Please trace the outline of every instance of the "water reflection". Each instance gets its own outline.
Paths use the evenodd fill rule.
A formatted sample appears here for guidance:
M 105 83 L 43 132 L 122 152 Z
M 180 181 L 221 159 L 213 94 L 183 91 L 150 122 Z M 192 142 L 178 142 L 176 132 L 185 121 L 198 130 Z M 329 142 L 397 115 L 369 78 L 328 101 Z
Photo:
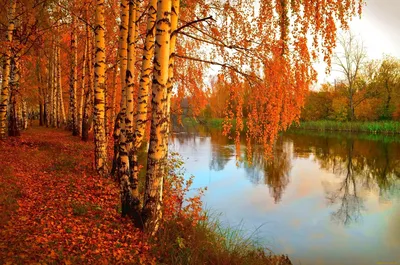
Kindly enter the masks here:
M 292 140 L 294 145 L 294 156 L 301 157 L 306 157 L 313 156 L 313 159 L 320 165 L 321 169 L 327 170 L 335 175 L 335 179 L 327 179 L 322 182 L 326 195 L 327 203 L 333 207 L 338 205 L 337 209 L 331 215 L 333 220 L 346 225 L 359 221 L 365 209 L 364 202 L 364 195 L 373 191 L 378 191 L 380 200 L 383 201 L 391 200 L 398 189 L 394 188 L 400 179 L 400 156 L 398 151 L 400 146 L 397 142 L 383 141 L 371 141 L 367 139 L 361 139 L 355 135 L 317 135 L 287 134 L 286 137 Z
M 315 161 L 322 170 L 332 173 L 334 177 L 320 180 L 324 190 L 326 203 L 332 210 L 331 219 L 346 226 L 359 221 L 366 209 L 364 203 L 366 196 L 372 192 L 378 193 L 380 202 L 387 202 L 399 197 L 400 167 L 400 149 L 399 138 L 393 137 L 392 140 L 385 138 L 380 139 L 375 137 L 346 134 L 312 134 L 308 133 L 287 133 L 279 137 L 274 147 L 274 157 L 266 161 L 261 148 L 253 147 L 254 152 L 251 163 L 248 163 L 245 150 L 245 145 L 242 146 L 242 159 L 240 163 L 236 163 L 238 167 L 244 169 L 246 177 L 255 185 L 267 185 L 270 195 L 275 203 L 280 203 L 291 180 L 292 159 L 305 159 Z M 218 130 L 212 130 L 204 128 L 182 132 L 173 135 L 171 141 L 183 146 L 189 146 L 194 150 L 204 147 L 209 140 L 210 148 L 209 171 L 223 171 L 230 161 L 235 161 L 236 153 L 234 144 Z
M 287 133 L 280 136 L 274 148 L 274 157 L 268 161 L 264 159 L 262 151 L 255 146 L 251 164 L 246 161 L 245 146 L 241 146 L 241 162 L 237 163 L 235 147 L 232 141 L 221 135 L 221 131 L 202 129 L 176 133 L 171 136 L 171 150 L 178 152 L 185 158 L 185 166 L 188 176 L 195 175 L 194 188 L 208 186 L 204 199 L 206 208 L 221 214 L 222 221 L 234 225 L 242 222 L 250 232 L 259 227 L 260 238 L 275 252 L 289 254 L 294 264 L 374 264 L 399 260 L 398 248 L 400 240 L 400 136 L 353 135 L 349 134 Z
M 284 141 L 284 137 L 279 137 L 274 148 L 274 155 L 271 159 L 266 160 L 262 151 L 260 148 L 255 148 L 251 165 L 248 161 L 247 157 L 243 158 L 244 163 L 243 165 L 248 177 L 252 183 L 259 184 L 264 184 L 268 186 L 270 194 L 273 198 L 275 203 L 280 202 L 285 189 L 288 185 L 290 181 L 291 159 L 291 142 Z

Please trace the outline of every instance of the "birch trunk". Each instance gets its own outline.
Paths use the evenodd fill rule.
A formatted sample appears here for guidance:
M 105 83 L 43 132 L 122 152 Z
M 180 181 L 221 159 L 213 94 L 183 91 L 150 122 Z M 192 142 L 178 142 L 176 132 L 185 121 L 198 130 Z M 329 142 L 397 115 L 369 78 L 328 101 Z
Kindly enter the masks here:
M 133 179 L 129 156 L 132 146 L 134 99 L 134 71 L 136 55 L 135 57 L 136 15 L 136 7 L 137 3 L 135 0 L 131 0 L 129 3 L 129 13 L 128 36 L 128 61 L 126 73 L 126 112 L 123 118 L 124 122 L 123 127 L 125 133 L 121 133 L 120 142 L 120 159 L 121 163 L 120 168 L 121 194 L 122 216 L 127 215 L 132 218 L 137 226 L 141 227 L 141 219 L 139 213 L 140 203 L 138 189 L 138 183 L 137 179 Z
M 107 160 L 105 126 L 105 71 L 106 65 L 105 58 L 105 40 L 104 33 L 105 29 L 104 14 L 104 0 L 96 0 L 95 25 L 95 38 L 96 42 L 95 47 L 95 69 L 94 114 L 94 128 L 95 150 L 95 161 L 96 169 L 100 176 L 105 176 L 108 174 L 107 165 Z
M 66 123 L 66 117 L 64 103 L 63 95 L 62 82 L 61 63 L 60 59 L 61 53 L 59 45 L 57 48 L 57 84 L 59 98 L 58 99 L 58 109 L 59 115 L 58 120 L 59 118 L 59 124 L 61 124 L 65 125 Z
M 38 87 L 39 97 L 39 126 L 44 126 L 45 122 L 44 121 L 44 115 L 45 97 L 45 90 L 43 86 L 42 77 L 42 75 L 40 71 L 40 67 L 39 62 L 36 62 L 36 67 L 37 81 L 39 85 Z
M 76 25 L 75 17 L 73 16 L 72 24 L 71 41 L 71 63 L 70 86 L 70 111 L 72 135 L 76 137 L 79 133 L 78 131 L 77 104 L 76 94 L 77 82 L 77 42 Z
M 6 39 L 10 46 L 6 48 L 3 61 L 3 65 L 2 82 L 0 101 L 0 139 L 5 139 L 7 132 L 7 114 L 8 102 L 10 95 L 9 79 L 10 77 L 11 52 L 12 47 L 13 33 L 15 26 L 15 22 L 16 0 L 11 0 L 10 3 L 8 15 L 8 26 L 6 35 Z
M 86 75 L 86 66 L 87 48 L 87 44 L 85 44 L 84 52 L 83 56 L 82 71 L 81 82 L 80 97 L 78 111 L 78 133 L 82 138 L 82 130 L 83 112 L 83 106 L 85 94 L 85 82 L 86 78 L 85 73 Z
M 18 92 L 19 84 L 19 74 L 18 59 L 17 55 L 13 55 L 15 56 L 11 59 L 10 72 L 11 70 L 10 76 L 10 80 L 9 84 L 11 92 L 10 99 L 10 111 L 8 127 L 8 132 L 9 136 L 18 136 L 20 135 L 19 124 L 19 112 L 17 106 L 17 99 L 16 97 Z
M 133 166 L 133 174 L 135 179 L 138 179 L 139 174 L 138 159 L 138 153 L 141 147 L 146 127 L 148 112 L 149 89 L 150 85 L 150 79 L 152 72 L 152 61 L 154 54 L 155 30 L 155 25 L 157 14 L 157 0 L 151 0 L 148 9 L 148 17 L 145 42 L 144 47 L 142 64 L 139 85 L 139 90 L 137 108 L 136 116 L 135 118 L 136 122 L 136 126 L 134 134 L 134 146 L 132 158 Z
M 121 96 L 120 108 L 120 112 L 117 116 L 114 128 L 114 154 L 112 171 L 112 175 L 115 175 L 115 172 L 118 171 L 118 178 L 121 178 L 120 172 L 120 168 L 119 164 L 121 163 L 120 158 L 120 154 L 119 152 L 121 147 L 120 144 L 121 138 L 125 131 L 124 121 L 126 109 L 126 102 L 125 81 L 127 62 L 128 31 L 129 11 L 129 0 L 121 0 L 121 15 L 120 34 L 118 52 L 120 72 Z
M 111 107 L 110 120 L 111 124 L 110 125 L 110 130 L 114 128 L 115 124 L 116 114 L 116 81 L 118 68 L 119 67 L 115 66 L 113 71 L 112 84 L 112 88 L 111 103 Z
M 86 25 L 86 43 L 87 49 L 86 47 L 87 53 L 87 68 L 88 72 L 87 81 L 88 84 L 87 89 L 85 93 L 85 101 L 83 113 L 82 124 L 82 138 L 83 142 L 88 140 L 88 135 L 90 127 L 89 114 L 93 96 L 92 95 L 93 78 L 92 71 L 92 59 L 91 46 L 92 48 L 91 41 L 91 36 L 88 25 Z
M 52 46 L 53 56 L 51 62 L 50 89 L 50 111 L 49 109 L 50 117 L 50 126 L 55 127 L 56 113 L 55 111 L 56 107 L 56 100 L 55 102 L 56 96 L 55 97 L 56 87 L 56 54 L 55 43 L 53 47 Z
M 162 217 L 161 205 L 162 203 L 163 178 L 166 171 L 168 145 L 167 138 L 169 123 L 166 110 L 168 97 L 167 90 L 170 46 L 171 24 L 171 0 L 159 0 L 157 6 L 156 38 L 155 45 L 154 68 L 152 90 L 152 114 L 149 151 L 148 151 L 146 179 L 145 187 L 144 202 L 142 217 L 146 230 L 153 234 L 158 230 L 159 223 Z
M 170 126 L 171 126 L 170 121 L 171 96 L 174 82 L 174 78 L 175 48 L 176 45 L 177 33 L 174 31 L 177 30 L 179 15 L 180 4 L 180 0 L 172 0 L 171 17 L 171 32 L 174 32 L 171 36 L 169 56 L 169 63 L 167 89 L 167 99 L 166 110 L 168 123 L 167 130 L 165 137 L 168 137 L 164 140 L 168 143 L 168 138 Z
M 60 122 L 60 117 L 59 112 L 60 114 L 59 108 L 60 104 L 59 95 L 60 88 L 59 90 L 59 78 L 58 59 L 59 55 L 58 50 L 58 42 L 55 47 L 55 62 L 54 68 L 55 66 L 54 85 L 55 83 L 54 90 L 53 106 L 54 118 L 54 122 L 53 127 L 58 127 Z

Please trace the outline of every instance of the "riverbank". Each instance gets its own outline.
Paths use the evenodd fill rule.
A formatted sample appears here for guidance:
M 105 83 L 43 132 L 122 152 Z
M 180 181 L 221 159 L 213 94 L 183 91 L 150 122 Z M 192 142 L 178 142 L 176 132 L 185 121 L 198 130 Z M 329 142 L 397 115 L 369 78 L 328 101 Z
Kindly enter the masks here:
M 198 118 L 186 117 L 182 119 L 182 126 L 187 128 L 188 127 L 193 127 L 201 125 L 201 126 L 205 126 L 211 128 L 222 129 L 224 120 L 223 118 L 216 118 L 208 119 Z
M 302 122 L 298 125 L 292 125 L 289 130 L 303 130 L 326 131 L 331 131 L 354 132 L 358 132 L 376 134 L 400 134 L 400 122 L 392 121 L 368 122 L 342 122 L 334 121 L 323 120 L 319 121 L 310 121 Z
M 57 129 L 33 127 L 16 138 L 9 138 L 0 144 L 0 264 L 29 264 L 33 263 L 50 264 L 291 264 L 287 257 L 275 256 L 236 230 L 224 228 L 219 224 L 217 219 L 210 218 L 202 211 L 200 197 L 194 197 L 186 205 L 191 207 L 181 207 L 185 184 L 179 174 L 174 174 L 166 179 L 164 222 L 156 236 L 151 238 L 136 229 L 129 220 L 120 216 L 119 187 L 118 183 L 109 178 L 99 178 L 93 169 L 93 142 L 82 142 L 76 137 L 71 136 L 69 132 Z M 181 163 L 175 160 L 174 165 L 179 167 Z
M 303 130 L 328 132 L 332 131 L 351 132 L 357 132 L 373 134 L 400 134 L 400 122 L 396 121 L 363 122 L 358 121 L 348 122 L 343 122 L 324 120 L 318 121 L 310 121 L 300 122 L 300 124 L 294 124 L 287 130 L 292 131 L 298 131 Z M 220 129 L 222 130 L 223 126 L 224 118 L 201 119 L 197 119 L 186 117 L 182 121 L 184 127 L 204 126 L 209 128 Z M 233 130 L 235 127 L 236 121 L 233 121 Z M 244 130 L 246 130 L 246 123 L 244 120 Z

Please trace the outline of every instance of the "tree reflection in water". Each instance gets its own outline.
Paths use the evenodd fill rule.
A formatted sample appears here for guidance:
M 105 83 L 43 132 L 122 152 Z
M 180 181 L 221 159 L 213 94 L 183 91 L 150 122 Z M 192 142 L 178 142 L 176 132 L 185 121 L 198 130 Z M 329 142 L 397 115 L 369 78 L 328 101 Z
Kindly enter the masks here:
M 332 173 L 333 177 L 322 180 L 326 199 L 329 206 L 335 209 L 331 215 L 333 220 L 345 225 L 349 225 L 360 220 L 365 209 L 364 202 L 371 193 L 377 194 L 381 203 L 400 197 L 400 144 L 400 138 L 374 135 L 328 134 L 307 132 L 303 133 L 286 133 L 279 137 L 275 145 L 273 158 L 265 160 L 263 151 L 255 146 L 253 148 L 252 163 L 248 163 L 244 144 L 242 148 L 241 160 L 236 164 L 245 170 L 247 176 L 252 183 L 259 185 L 267 185 L 275 203 L 281 202 L 284 193 L 290 182 L 293 160 L 304 159 L 311 159 L 317 162 L 320 168 Z M 203 145 L 206 138 L 210 146 L 210 158 L 209 167 L 211 171 L 222 171 L 230 161 L 235 161 L 236 153 L 234 144 L 217 130 L 200 129 L 195 132 L 175 136 L 180 143 L 190 145 L 193 149 Z M 320 181 L 319 176 L 315 176 L 315 181 Z
M 251 182 L 257 184 L 266 184 L 269 188 L 270 194 L 276 203 L 280 202 L 283 194 L 290 181 L 291 159 L 291 142 L 284 141 L 284 137 L 279 137 L 274 147 L 274 155 L 266 160 L 263 151 L 259 148 L 255 147 L 252 156 L 252 164 L 248 163 L 247 156 L 243 160 L 243 165 L 248 176 Z
M 327 201 L 332 207 L 339 206 L 331 215 L 333 220 L 346 225 L 359 221 L 365 208 L 364 201 L 370 192 L 375 191 L 379 194 L 380 201 L 390 200 L 395 196 L 399 197 L 399 193 L 395 187 L 399 187 L 400 177 L 400 165 L 399 142 L 386 141 L 385 138 L 372 140 L 367 139 L 363 139 L 358 136 L 346 135 L 318 135 L 287 134 L 294 143 L 294 156 L 303 157 L 312 155 L 314 160 L 318 162 L 321 168 L 333 173 L 337 178 L 323 181 Z

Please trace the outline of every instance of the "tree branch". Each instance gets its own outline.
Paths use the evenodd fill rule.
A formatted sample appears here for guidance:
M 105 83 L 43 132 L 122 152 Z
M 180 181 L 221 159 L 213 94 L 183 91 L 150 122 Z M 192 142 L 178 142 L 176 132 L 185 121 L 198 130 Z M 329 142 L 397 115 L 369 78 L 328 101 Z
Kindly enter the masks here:
M 225 63 L 221 63 L 213 61 L 205 60 L 197 58 L 184 55 L 174 54 L 174 56 L 180 58 L 195 61 L 209 64 L 214 65 L 221 66 L 221 67 L 230 69 L 239 74 L 240 74 L 248 79 L 252 79 L 256 78 L 258 81 L 262 81 L 262 79 L 256 76 L 252 75 L 250 75 L 241 71 L 235 67 L 231 65 Z
M 171 33 L 171 37 L 175 35 L 185 28 L 197 23 L 203 22 L 207 20 L 211 20 L 215 21 L 212 16 L 210 16 L 208 17 L 203 18 L 196 20 L 192 21 L 178 28 Z

